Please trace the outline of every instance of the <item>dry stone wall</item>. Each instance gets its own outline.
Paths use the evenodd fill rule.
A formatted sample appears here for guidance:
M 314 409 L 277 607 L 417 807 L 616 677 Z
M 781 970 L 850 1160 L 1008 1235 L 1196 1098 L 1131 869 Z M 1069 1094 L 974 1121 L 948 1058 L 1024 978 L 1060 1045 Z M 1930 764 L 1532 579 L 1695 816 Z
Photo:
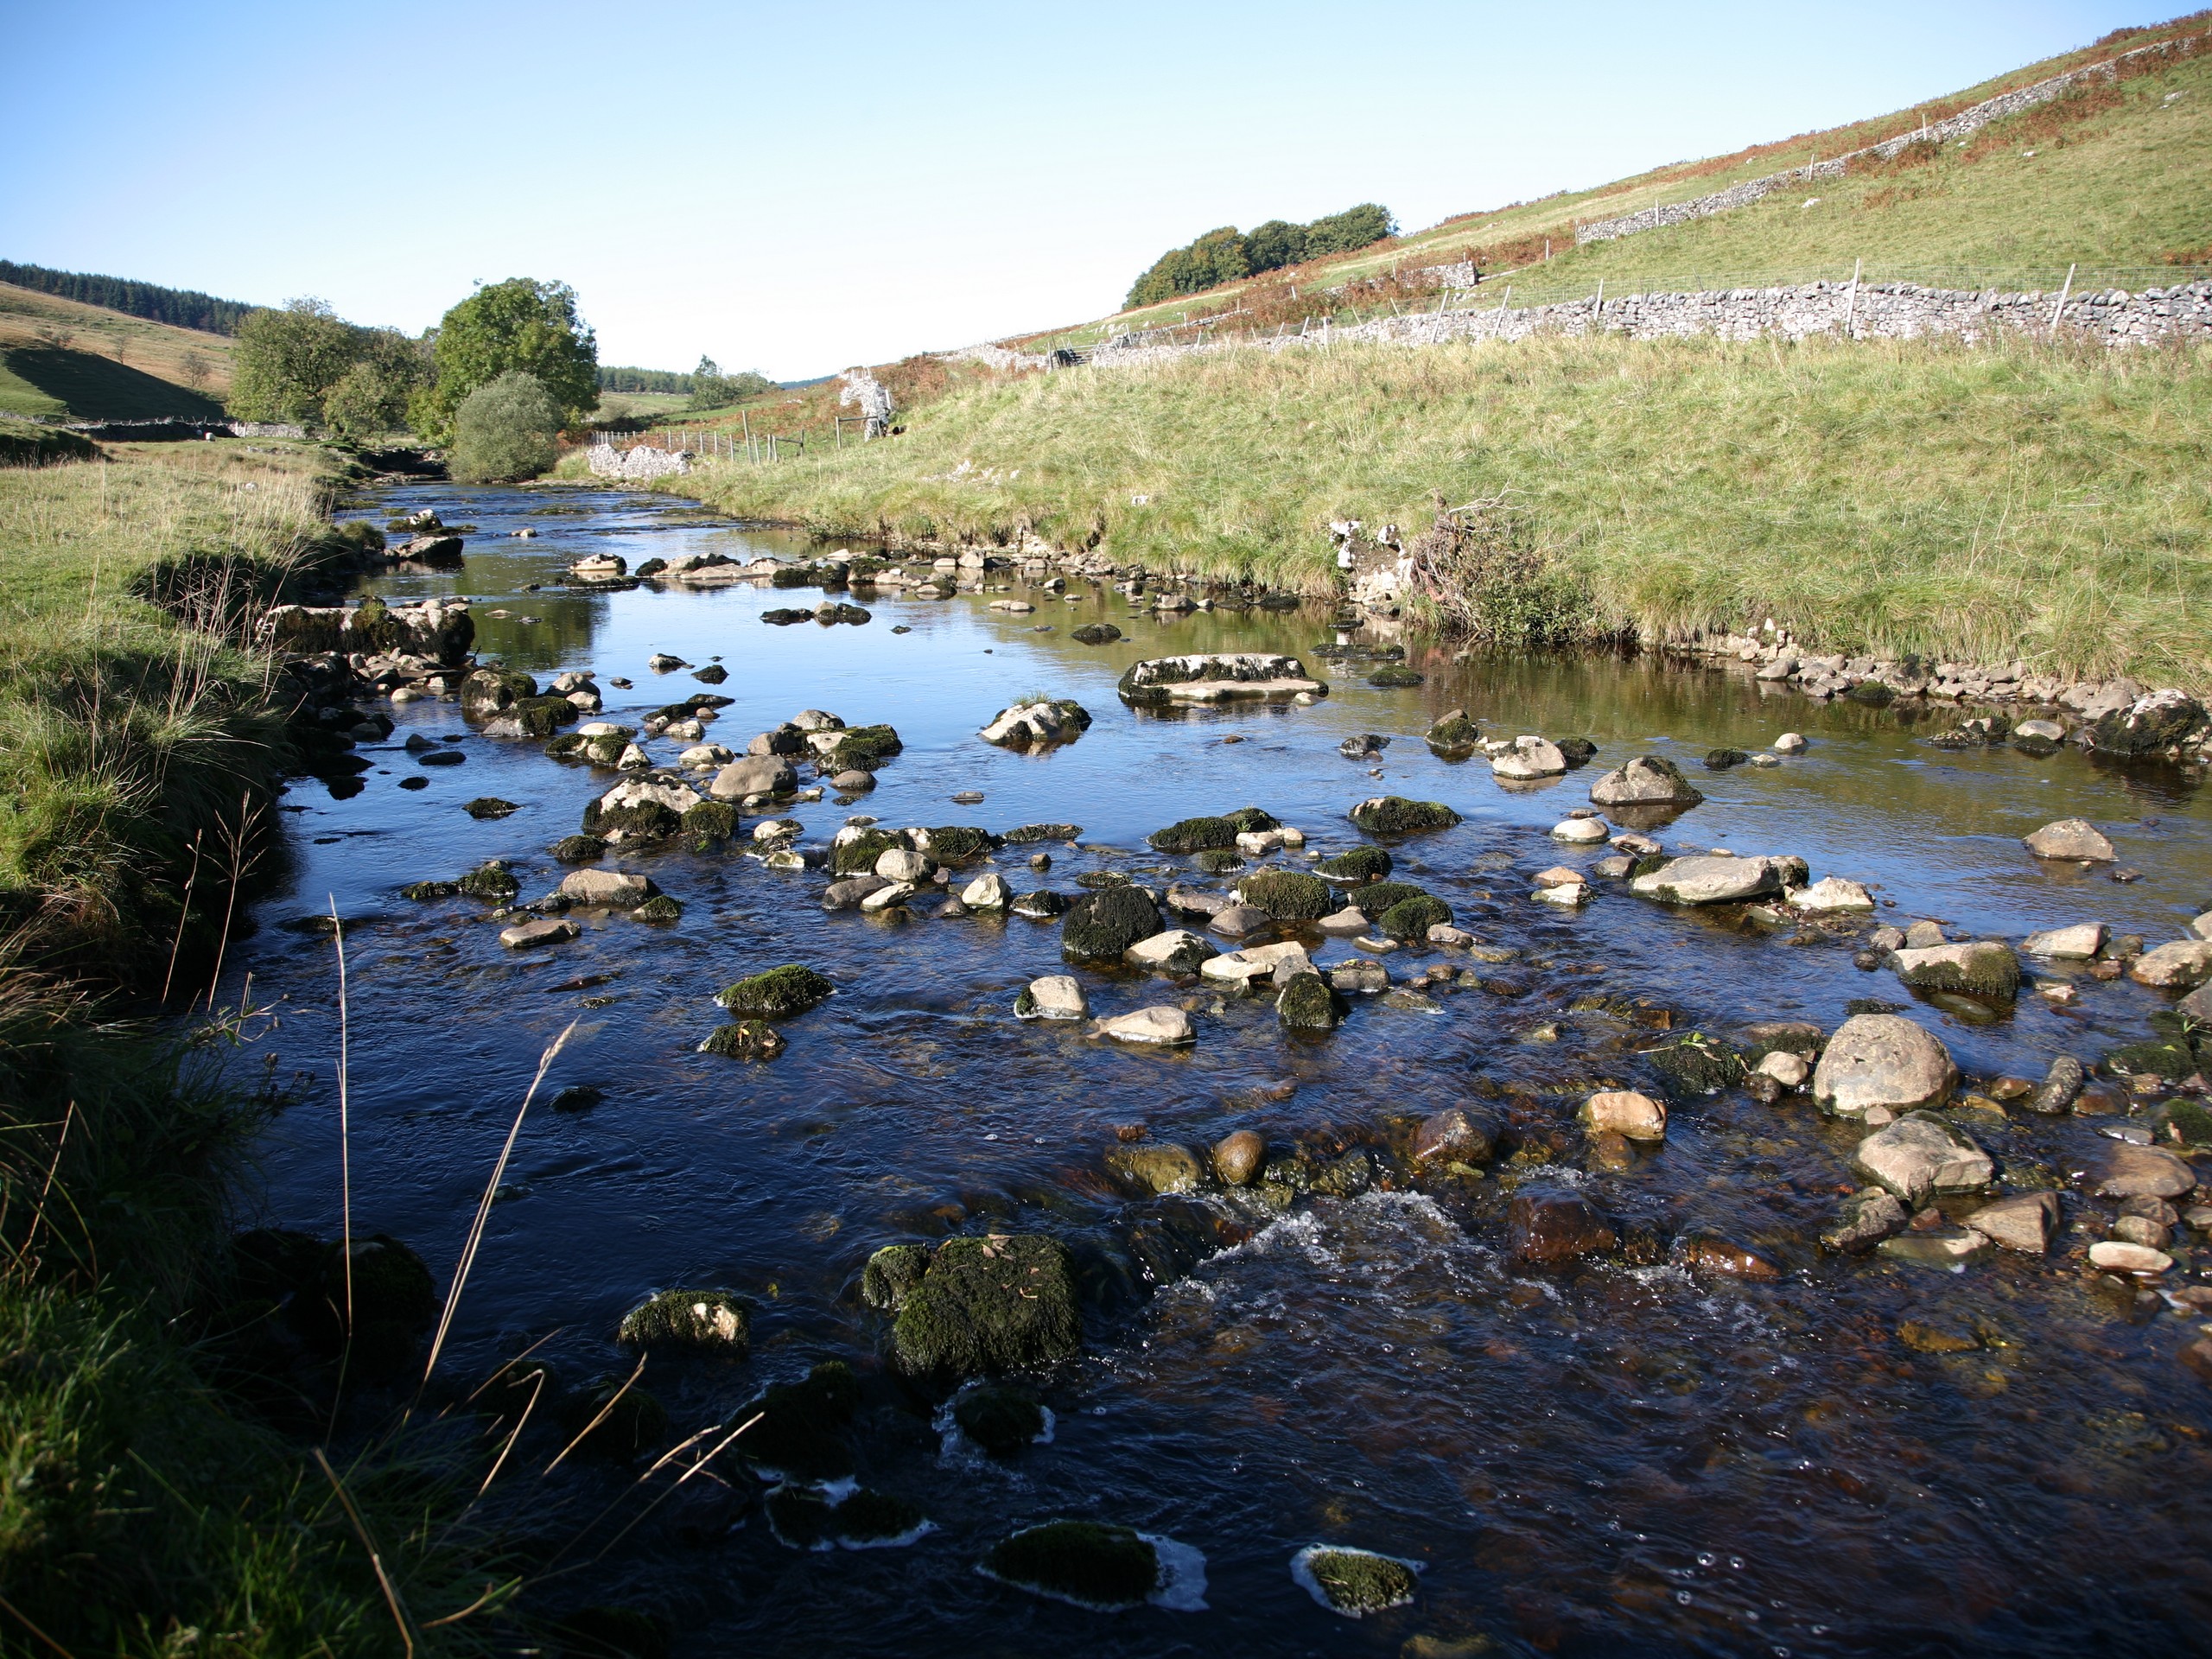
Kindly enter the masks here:
M 2193 56 L 2212 41 L 2212 34 L 2201 34 L 2151 44 L 2100 63 L 2084 66 L 2031 86 L 2005 92 L 1951 117 L 1857 150 L 1796 168 L 1740 182 L 1724 190 L 1687 201 L 1670 203 L 1576 226 L 1577 245 L 1609 239 L 1700 219 L 1752 203 L 1777 190 L 1842 176 L 1852 161 L 1870 158 L 1891 159 L 1907 147 L 1919 142 L 1943 143 L 1965 137 L 1999 119 L 2055 99 L 2075 86 L 2116 77 L 2124 67 L 2155 58 L 2178 59 Z

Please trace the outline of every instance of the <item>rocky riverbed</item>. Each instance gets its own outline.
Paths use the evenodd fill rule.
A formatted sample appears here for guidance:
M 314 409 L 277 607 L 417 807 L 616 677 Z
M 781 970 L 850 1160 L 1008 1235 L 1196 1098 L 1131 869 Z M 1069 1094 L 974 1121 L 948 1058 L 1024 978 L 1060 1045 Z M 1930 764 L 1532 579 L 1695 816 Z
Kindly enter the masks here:
M 1783 683 L 1611 659 L 1488 661 L 1312 609 L 1168 610 L 1112 586 L 985 566 L 887 569 L 647 497 L 406 486 L 375 509 L 473 525 L 460 566 L 379 575 L 366 614 L 291 620 L 325 735 L 321 771 L 288 796 L 298 868 L 232 966 L 279 1006 L 281 1062 L 309 1079 L 262 1147 L 266 1226 L 337 1231 L 333 905 L 346 925 L 355 1229 L 412 1244 L 442 1290 L 543 1051 L 574 1023 L 518 1136 L 442 1370 L 470 1389 L 528 1348 L 537 1470 L 583 1424 L 602 1454 L 517 1487 L 505 1516 L 526 1534 L 620 1485 L 695 1433 L 760 1419 L 677 1488 L 725 1428 L 647 1475 L 635 1503 L 667 1499 L 564 1594 L 653 1620 L 676 1653 L 767 1649 L 1396 1653 L 2187 1649 L 2202 1623 L 2212 1348 L 2202 1026 L 2212 1025 L 2212 842 L 2195 772 L 2060 744 L 1955 743 L 1961 723 L 2018 708 L 1807 701 Z M 518 1414 L 511 1377 L 468 1408 Z

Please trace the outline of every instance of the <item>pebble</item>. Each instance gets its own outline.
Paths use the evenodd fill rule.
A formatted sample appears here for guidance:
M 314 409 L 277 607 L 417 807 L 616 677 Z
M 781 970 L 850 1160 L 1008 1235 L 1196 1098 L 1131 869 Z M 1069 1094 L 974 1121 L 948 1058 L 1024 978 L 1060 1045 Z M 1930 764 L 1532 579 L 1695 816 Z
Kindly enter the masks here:
M 1187 1013 L 1179 1007 L 1160 1006 L 1147 1007 L 1097 1020 L 1092 1027 L 1093 1035 L 1128 1043 L 1161 1046 L 1179 1046 L 1195 1042 L 1195 1029 Z
M 2169 1270 L 2173 1265 L 2173 1258 L 2159 1249 L 2120 1240 L 2104 1240 L 2092 1244 L 2088 1253 L 2091 1264 L 2107 1271 L 2142 1274 L 2158 1274 Z
M 1616 1133 L 1631 1140 L 1654 1141 L 1664 1140 L 1668 1116 L 1664 1106 L 1644 1094 L 1630 1090 L 1611 1090 L 1592 1094 L 1580 1109 L 1580 1121 L 1593 1133 Z

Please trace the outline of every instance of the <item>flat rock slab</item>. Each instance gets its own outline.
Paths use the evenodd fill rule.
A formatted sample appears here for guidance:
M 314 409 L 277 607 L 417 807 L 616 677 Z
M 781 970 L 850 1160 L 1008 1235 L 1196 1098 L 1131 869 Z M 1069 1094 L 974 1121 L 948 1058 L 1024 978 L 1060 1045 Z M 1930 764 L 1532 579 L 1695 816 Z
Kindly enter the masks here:
M 1122 955 L 1128 964 L 1144 970 L 1174 975 L 1194 973 L 1219 953 L 1215 946 L 1197 933 L 1178 928 L 1154 935 L 1128 946 Z
M 2024 955 L 2050 960 L 2086 960 L 2094 957 L 2105 941 L 2107 929 L 2101 923 L 2086 923 L 2039 931 L 2029 936 L 2021 948 Z
M 1934 1113 L 1914 1110 L 1861 1141 L 1853 1157 L 1859 1172 L 1912 1205 L 1935 1193 L 1970 1191 L 1986 1185 L 1995 1172 L 1992 1158 L 1962 1131 Z
M 1143 660 L 1129 667 L 1116 687 L 1123 700 L 1135 703 L 1162 703 L 1171 702 L 1216 702 L 1242 697 L 1265 698 L 1306 694 L 1315 696 L 1326 696 L 1328 685 L 1306 675 L 1301 662 L 1294 657 L 1257 652 L 1185 656 Z
M 1195 1042 L 1195 1029 L 1187 1014 L 1179 1007 L 1153 1007 L 1096 1020 L 1092 1028 L 1092 1035 L 1127 1043 L 1162 1046 L 1183 1046 Z
M 601 869 L 578 869 L 569 873 L 560 884 L 559 892 L 579 905 L 614 909 L 632 909 L 656 895 L 658 890 L 649 877 L 638 874 Z
M 1745 901 L 1781 893 L 1783 887 L 1782 868 L 1777 861 L 1765 857 L 1732 857 L 1695 855 L 1673 860 L 1660 868 L 1630 881 L 1633 893 L 1666 903 L 1685 906 Z
M 2145 952 L 2131 965 L 2128 976 L 2141 984 L 2167 989 L 2188 989 L 2203 983 L 2212 974 L 2212 941 L 2186 940 L 2161 944 Z
M 504 929 L 499 936 L 501 944 L 510 949 L 522 949 L 566 942 L 580 937 L 582 930 L 576 923 L 564 919 L 546 918 L 519 924 Z
M 2028 1254 L 2044 1255 L 2060 1222 L 2060 1206 L 2056 1194 L 2048 1191 L 2008 1196 L 1981 1207 L 1967 1218 L 1967 1226 L 2006 1249 Z
M 2190 1165 L 2175 1154 L 2161 1148 L 2113 1142 L 2102 1150 L 2090 1169 L 2099 1196 L 2114 1198 L 2142 1197 L 2171 1199 L 2189 1192 L 2197 1182 Z
M 1198 969 L 1203 978 L 1225 983 L 1247 982 L 1269 977 L 1280 985 L 1297 973 L 1315 971 L 1303 946 L 1294 942 L 1255 946 L 1211 957 Z
M 1896 950 L 1891 962 L 1903 983 L 1914 989 L 1959 992 L 2010 1001 L 2017 993 L 2019 978 L 2018 961 L 2009 946 L 1994 941 L 1978 941 Z
M 1789 893 L 1788 900 L 1792 908 L 1813 913 L 1830 913 L 1874 910 L 1876 902 L 1868 889 L 1860 883 L 1832 875 L 1809 886 Z
M 1878 1253 L 1887 1258 L 1912 1265 L 1957 1270 L 1987 1259 L 1994 1251 L 1989 1238 L 1968 1229 L 1956 1233 L 1904 1235 L 1889 1237 L 1877 1246 Z

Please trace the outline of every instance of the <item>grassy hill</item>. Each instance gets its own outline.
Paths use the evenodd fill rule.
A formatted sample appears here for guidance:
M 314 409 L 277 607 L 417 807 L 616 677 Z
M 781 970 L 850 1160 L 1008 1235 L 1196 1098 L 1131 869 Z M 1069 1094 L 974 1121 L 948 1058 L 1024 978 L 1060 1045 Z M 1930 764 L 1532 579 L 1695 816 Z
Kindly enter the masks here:
M 225 335 L 180 328 L 27 289 L 0 283 L 0 412 L 82 418 L 214 416 L 230 384 L 233 340 Z
M 2145 67 L 2113 84 L 2091 86 L 1991 124 L 1963 143 L 1854 168 L 1853 175 L 1695 222 L 1575 248 L 1576 225 L 1710 194 L 1733 184 L 1888 140 L 2008 91 L 2163 40 L 2179 40 L 2212 29 L 2212 12 L 2120 33 L 2089 48 L 2040 61 L 1921 106 L 1508 207 L 1466 215 L 1364 251 L 1026 339 L 1032 346 L 1087 344 L 1115 328 L 1153 327 L 1249 307 L 1274 289 L 1329 287 L 1473 257 L 1491 281 L 1512 283 L 1516 304 L 1588 295 L 1603 281 L 1610 292 L 1752 285 L 1848 275 L 1860 259 L 1870 280 L 1915 280 L 1962 287 L 2053 288 L 2078 264 L 2077 284 L 2143 287 L 2212 268 L 2212 53 Z

